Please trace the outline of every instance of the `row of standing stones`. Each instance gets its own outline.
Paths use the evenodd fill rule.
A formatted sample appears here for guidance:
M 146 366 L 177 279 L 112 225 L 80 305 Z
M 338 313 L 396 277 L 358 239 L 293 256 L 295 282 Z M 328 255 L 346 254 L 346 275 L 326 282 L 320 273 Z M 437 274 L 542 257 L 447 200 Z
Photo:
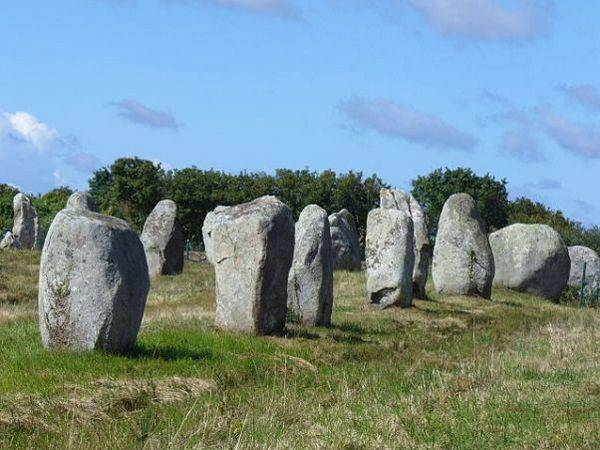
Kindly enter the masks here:
M 411 306 L 413 297 L 424 298 L 430 260 L 435 288 L 439 293 L 490 297 L 492 284 L 532 293 L 552 299 L 557 297 L 568 282 L 580 283 L 583 264 L 587 263 L 589 279 L 595 281 L 600 275 L 600 259 L 596 253 L 584 247 L 567 248 L 557 232 L 544 225 L 512 225 L 487 236 L 473 199 L 468 194 L 455 194 L 448 199 L 441 213 L 436 241 L 432 252 L 423 210 L 413 196 L 402 191 L 383 189 L 379 207 L 368 214 L 366 244 L 367 290 L 370 304 L 376 307 Z M 47 348 L 65 347 L 75 350 L 102 349 L 111 352 L 125 352 L 134 345 L 142 320 L 152 276 L 182 273 L 184 243 L 175 203 L 169 200 L 160 201 L 148 218 L 140 238 L 123 220 L 98 213 L 89 193 L 75 193 L 52 223 L 42 251 L 39 286 L 39 324 L 43 343 Z M 214 267 L 216 286 L 216 325 L 222 329 L 248 332 L 259 335 L 282 332 L 287 318 L 312 326 L 330 326 L 333 303 L 333 269 L 361 270 L 361 252 L 354 218 L 346 209 L 330 216 L 318 205 L 307 205 L 295 224 L 290 209 L 275 197 L 265 196 L 248 203 L 229 207 L 218 207 L 207 215 L 202 231 L 207 257 Z M 19 209 L 19 218 L 28 216 L 31 227 L 37 223 L 37 215 Z M 14 203 L 31 205 L 25 196 Z

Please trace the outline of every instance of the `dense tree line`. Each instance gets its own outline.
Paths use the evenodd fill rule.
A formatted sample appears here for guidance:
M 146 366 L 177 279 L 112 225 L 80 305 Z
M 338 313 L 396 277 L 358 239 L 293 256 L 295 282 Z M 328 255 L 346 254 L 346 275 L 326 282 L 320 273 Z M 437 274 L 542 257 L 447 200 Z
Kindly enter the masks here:
M 249 201 L 264 195 L 275 195 L 288 205 L 296 218 L 305 206 L 312 203 L 317 203 L 331 213 L 346 207 L 357 219 L 359 231 L 364 235 L 367 214 L 378 202 L 380 189 L 387 186 L 376 174 L 365 178 L 361 172 L 336 173 L 330 170 L 319 173 L 307 169 L 301 170 L 278 169 L 274 174 L 244 172 L 236 175 L 214 170 L 202 170 L 194 167 L 170 171 L 166 171 L 159 165 L 137 158 L 117 159 L 111 166 L 96 171 L 90 181 L 90 192 L 103 212 L 125 219 L 137 230 L 141 229 L 146 217 L 158 201 L 164 198 L 170 198 L 178 204 L 181 223 L 187 238 L 193 242 L 201 241 L 201 229 L 206 214 L 219 205 L 232 205 Z
M 306 169 L 300 170 L 279 169 L 273 174 L 244 172 L 233 174 L 212 170 L 204 170 L 194 167 L 167 171 L 153 162 L 137 158 L 122 158 L 94 173 L 89 182 L 90 193 L 96 200 L 101 211 L 127 220 L 139 232 L 147 216 L 159 200 L 170 198 L 178 204 L 180 219 L 186 236 L 194 245 L 201 242 L 201 228 L 206 214 L 219 205 L 232 205 L 252 200 L 263 195 L 275 195 L 288 205 L 296 218 L 305 206 L 312 203 L 319 204 L 331 213 L 346 207 L 356 218 L 359 232 L 364 239 L 368 211 L 379 205 L 379 190 L 388 185 L 376 175 L 366 177 L 360 172 L 337 173 L 329 170 L 317 172 Z M 442 207 L 447 198 L 454 193 L 465 192 L 473 196 L 490 232 L 512 223 L 545 223 L 556 229 L 563 237 L 568 245 L 586 245 L 600 253 L 600 231 L 598 227 L 587 228 L 538 202 L 525 198 L 509 201 L 506 180 L 498 180 L 489 174 L 481 176 L 466 168 L 436 170 L 427 175 L 417 177 L 412 183 L 412 192 L 427 213 L 430 230 L 434 238 Z M 60 187 L 42 195 L 30 195 L 39 215 L 41 243 L 56 213 L 63 208 L 72 191 L 67 187 Z M 0 227 L 4 230 L 12 229 L 12 200 L 18 189 L 0 183 Z

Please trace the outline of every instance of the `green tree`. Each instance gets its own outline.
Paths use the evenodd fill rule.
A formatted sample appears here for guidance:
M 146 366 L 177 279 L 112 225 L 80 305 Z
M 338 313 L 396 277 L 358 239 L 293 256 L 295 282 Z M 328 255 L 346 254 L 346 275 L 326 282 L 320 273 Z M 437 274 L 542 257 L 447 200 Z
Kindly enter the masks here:
M 5 184 L 0 184 L 0 233 L 2 233 L 0 240 L 5 231 L 12 230 L 13 222 L 13 202 L 14 196 L 20 191 L 12 186 Z
M 36 209 L 38 216 L 39 231 L 38 232 L 38 246 L 42 247 L 49 228 L 57 213 L 65 207 L 69 197 L 73 192 L 69 187 L 61 187 L 52 190 L 45 194 L 37 197 L 32 198 L 32 204 Z
M 412 183 L 412 193 L 423 207 L 427 215 L 429 229 L 432 234 L 436 233 L 440 214 L 446 199 L 456 193 L 466 193 L 472 196 L 476 202 L 478 210 L 487 225 L 489 231 L 493 231 L 506 226 L 508 222 L 509 204 L 505 179 L 497 180 L 489 174 L 478 176 L 469 168 L 445 169 L 440 168 L 427 175 L 417 177 Z
M 118 159 L 108 168 L 101 168 L 94 173 L 90 181 L 90 192 L 103 212 L 127 220 L 133 228 L 139 231 L 143 226 L 147 216 L 158 202 L 163 199 L 167 182 L 167 176 L 161 166 L 149 161 L 135 157 Z

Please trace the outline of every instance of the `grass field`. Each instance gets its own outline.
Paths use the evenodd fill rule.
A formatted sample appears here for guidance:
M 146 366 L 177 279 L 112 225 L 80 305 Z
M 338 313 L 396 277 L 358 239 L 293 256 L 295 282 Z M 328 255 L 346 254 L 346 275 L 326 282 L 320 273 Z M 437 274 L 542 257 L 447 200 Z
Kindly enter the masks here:
M 525 295 L 497 289 L 491 302 L 472 298 L 431 296 L 430 301 L 416 301 L 414 308 L 374 311 L 365 306 L 364 274 L 336 273 L 333 327 L 310 329 L 292 325 L 282 337 L 250 337 L 217 331 L 213 325 L 213 276 L 210 266 L 188 264 L 183 276 L 159 278 L 152 288 L 138 346 L 130 355 L 51 353 L 41 348 L 36 319 L 38 253 L 0 252 L 0 448 L 267 448 L 600 448 L 600 311 L 558 305 Z

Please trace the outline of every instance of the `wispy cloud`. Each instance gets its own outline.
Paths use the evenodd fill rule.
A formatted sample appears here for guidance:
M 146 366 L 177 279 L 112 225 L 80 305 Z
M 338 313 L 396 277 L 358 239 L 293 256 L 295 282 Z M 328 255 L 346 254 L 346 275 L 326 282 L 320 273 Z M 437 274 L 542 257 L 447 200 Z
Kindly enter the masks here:
M 90 173 L 97 169 L 101 166 L 101 162 L 96 156 L 89 153 L 81 152 L 75 153 L 69 155 L 64 158 L 65 163 L 71 166 L 76 170 L 83 173 Z
M 98 159 L 90 153 L 80 152 L 81 144 L 75 136 L 61 134 L 56 128 L 45 123 L 29 112 L 18 111 L 16 112 L 0 112 L 0 156 L 7 179 L 25 174 L 36 174 L 37 180 L 30 180 L 28 185 L 35 185 L 35 183 L 59 184 L 64 182 L 61 170 L 55 166 L 61 162 L 83 173 L 88 173 L 100 166 Z M 15 174 L 10 172 L 16 168 L 24 174 Z M 23 169 L 28 163 L 32 168 Z
M 167 128 L 177 130 L 180 126 L 172 114 L 155 109 L 150 108 L 134 100 L 126 100 L 114 102 L 110 104 L 118 109 L 118 115 L 133 123 L 144 125 L 153 128 Z
M 530 131 L 526 129 L 518 129 L 505 132 L 501 143 L 500 152 L 502 154 L 524 162 L 538 162 L 546 160 L 545 155 L 540 151 L 538 143 Z
M 506 106 L 510 104 L 509 100 L 507 98 L 500 95 L 488 89 L 484 89 L 481 93 L 481 98 L 486 101 L 496 104 L 504 106 Z
M 424 15 L 434 28 L 444 34 L 485 40 L 506 39 L 527 39 L 537 36 L 546 29 L 548 18 L 553 9 L 553 3 L 549 0 L 511 0 L 507 1 L 493 0 L 408 0 L 410 4 Z
M 302 15 L 299 9 L 288 0 L 162 0 L 167 3 L 174 3 L 186 5 L 196 5 L 211 4 L 217 6 L 225 7 L 263 14 L 266 14 L 294 20 L 301 19 Z
M 574 122 L 562 116 L 556 114 L 546 109 L 539 112 L 540 124 L 542 128 L 548 136 L 564 149 L 576 155 L 590 159 L 596 159 L 600 158 L 600 127 L 596 125 L 580 124 Z
M 401 105 L 385 99 L 371 100 L 356 96 L 341 103 L 338 108 L 355 126 L 376 131 L 386 137 L 399 138 L 431 148 L 441 148 L 446 149 L 451 148 L 468 151 L 472 151 L 476 146 L 478 142 L 474 137 L 435 117 L 417 111 L 407 106 Z
M 537 182 L 529 183 L 526 185 L 532 188 L 543 190 L 556 190 L 561 188 L 562 184 L 557 180 L 552 179 L 548 178 L 545 178 Z
M 587 84 L 580 85 L 573 85 L 575 86 L 562 85 L 557 88 L 571 101 L 594 111 L 600 111 L 600 95 L 594 86 Z

